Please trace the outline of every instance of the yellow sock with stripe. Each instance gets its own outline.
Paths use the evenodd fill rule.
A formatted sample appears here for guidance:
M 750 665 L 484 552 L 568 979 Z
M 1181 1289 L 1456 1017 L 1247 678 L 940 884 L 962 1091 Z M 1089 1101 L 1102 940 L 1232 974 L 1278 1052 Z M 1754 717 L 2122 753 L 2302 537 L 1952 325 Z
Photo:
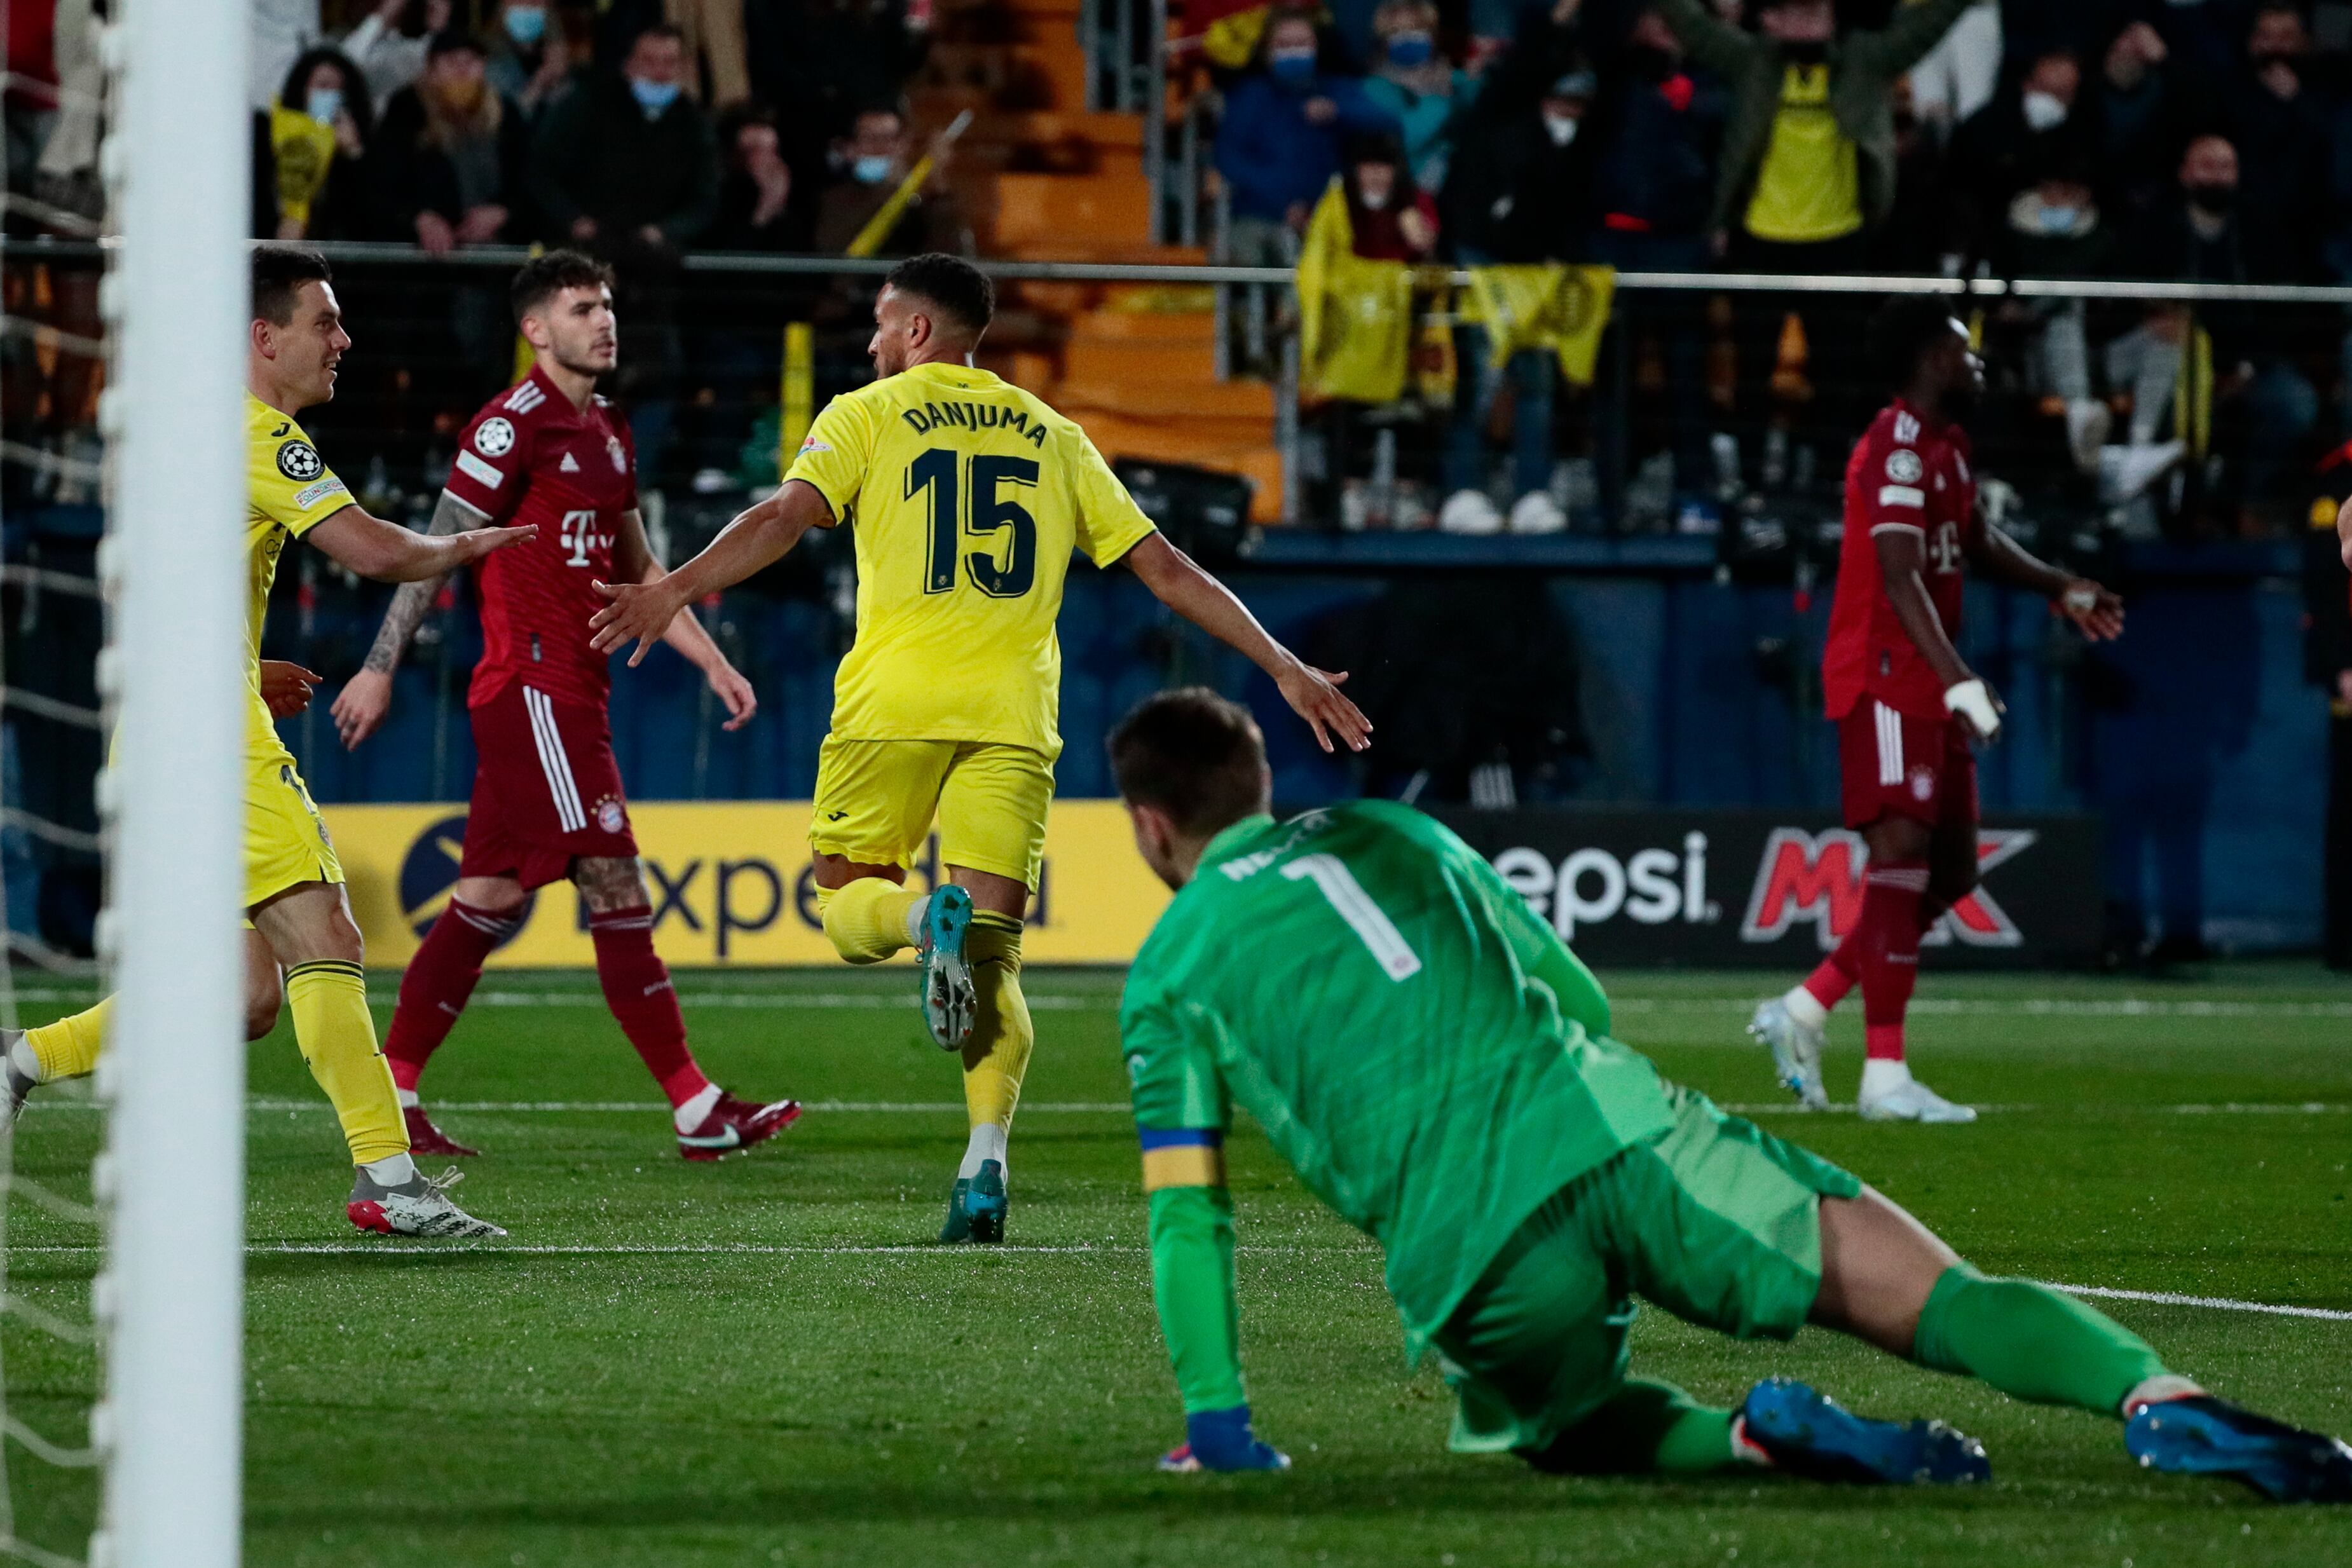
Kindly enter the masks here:
M 928 897 L 880 877 L 863 877 L 835 890 L 819 890 L 817 896 L 824 931 L 842 957 L 852 964 L 876 964 L 915 944 L 908 928 L 909 913 Z
M 1034 1026 L 1021 986 L 1023 921 L 989 911 L 975 911 L 965 936 L 965 951 L 971 968 L 978 1003 L 973 1032 L 961 1052 L 969 1124 L 973 1132 L 961 1176 L 971 1176 L 986 1158 L 1004 1162 L 1005 1143 L 1034 1041 Z
M 26 1030 L 24 1041 L 37 1061 L 39 1081 L 44 1083 L 84 1076 L 94 1071 L 101 1049 L 107 1019 L 111 1004 L 110 997 L 79 1014 Z
M 309 1067 L 335 1110 L 355 1165 L 369 1165 L 406 1154 L 409 1146 L 404 1120 L 388 1062 L 380 1051 L 367 1002 L 364 970 L 357 964 L 331 959 L 294 965 L 286 974 L 286 993 L 298 1044 Z

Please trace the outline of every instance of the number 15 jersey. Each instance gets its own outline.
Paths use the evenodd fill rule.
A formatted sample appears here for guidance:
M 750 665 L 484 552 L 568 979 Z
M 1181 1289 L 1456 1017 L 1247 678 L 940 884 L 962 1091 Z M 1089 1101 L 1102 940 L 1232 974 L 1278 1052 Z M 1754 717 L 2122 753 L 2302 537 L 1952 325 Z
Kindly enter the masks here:
M 559 701 L 603 709 L 610 693 L 610 660 L 590 647 L 589 618 L 604 604 L 591 583 L 613 579 L 613 549 L 623 514 L 637 507 L 633 445 L 626 423 L 602 396 L 578 409 L 544 373 L 538 369 L 483 407 L 465 429 L 446 484 L 447 493 L 496 525 L 538 525 L 534 539 L 493 553 L 474 568 L 485 644 L 467 692 L 469 708 L 483 707 L 517 680 Z
M 1081 428 L 1035 397 L 983 370 L 927 363 L 834 399 L 815 420 L 787 477 L 812 484 L 854 533 L 858 584 L 855 643 L 838 669 L 832 731 L 845 740 L 951 740 L 1020 745 L 1056 757 L 1060 653 L 1055 628 L 1073 549 L 1108 567 L 1154 530 Z

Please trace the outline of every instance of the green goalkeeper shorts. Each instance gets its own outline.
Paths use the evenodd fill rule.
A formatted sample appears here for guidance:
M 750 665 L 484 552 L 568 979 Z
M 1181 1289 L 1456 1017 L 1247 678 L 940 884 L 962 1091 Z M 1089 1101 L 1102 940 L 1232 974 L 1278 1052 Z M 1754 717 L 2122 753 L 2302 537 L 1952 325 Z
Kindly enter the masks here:
M 1657 1137 L 1627 1149 L 1557 1193 L 1523 1223 L 1434 1339 L 1458 1401 L 1452 1448 L 1479 1452 L 1547 1446 L 1620 1387 L 1628 1369 L 1627 1338 L 1639 1296 L 1692 1322 L 1740 1337 L 1788 1338 L 1806 1321 L 1821 1283 L 1820 1197 L 1858 1196 L 1862 1185 L 1850 1174 L 1719 1109 L 1699 1092 L 1668 1085 L 1675 1124 Z

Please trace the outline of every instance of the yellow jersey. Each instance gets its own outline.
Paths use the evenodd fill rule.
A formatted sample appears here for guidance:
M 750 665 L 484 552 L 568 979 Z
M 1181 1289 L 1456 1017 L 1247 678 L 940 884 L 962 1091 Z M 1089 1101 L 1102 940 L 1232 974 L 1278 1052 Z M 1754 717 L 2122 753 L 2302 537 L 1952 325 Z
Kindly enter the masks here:
M 1014 744 L 1057 757 L 1060 658 L 1055 624 L 1073 549 L 1107 567 L 1155 530 L 1080 427 L 1035 397 L 982 369 L 927 363 L 834 399 L 815 420 L 787 476 L 813 485 L 854 533 L 858 584 L 855 643 L 838 671 L 832 733 L 846 740 L 923 739 Z
M 1863 226 L 1856 144 L 1840 130 L 1830 104 L 1829 66 L 1790 64 L 1785 72 L 1780 105 L 1745 218 L 1748 231 L 1758 238 L 1780 243 L 1817 243 L 1853 234 Z
M 246 402 L 248 462 L 248 522 L 246 544 L 248 560 L 248 698 L 247 747 L 249 758 L 267 758 L 285 753 L 259 690 L 258 653 L 267 604 L 280 555 L 289 538 L 299 538 L 332 514 L 355 502 L 347 486 L 324 464 L 314 444 L 292 417 L 270 407 L 248 392 Z

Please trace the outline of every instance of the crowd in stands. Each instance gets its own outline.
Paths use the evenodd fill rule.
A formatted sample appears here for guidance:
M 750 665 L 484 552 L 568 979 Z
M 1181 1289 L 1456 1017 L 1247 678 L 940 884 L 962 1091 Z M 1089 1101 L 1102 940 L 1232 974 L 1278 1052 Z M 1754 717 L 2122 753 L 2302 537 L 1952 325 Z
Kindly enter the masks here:
M 2253 0 L 1472 0 L 1456 11 L 1419 0 L 1331 0 L 1322 26 L 1306 12 L 1272 11 L 1253 60 L 1234 63 L 1216 150 L 1236 261 L 1293 256 L 1316 194 L 1340 177 L 1363 255 L 1490 263 L 1602 263 L 1636 270 L 2151 279 L 2237 283 L 2352 283 L 2352 5 Z M 2340 439 L 2347 417 L 2325 406 L 2347 382 L 2340 335 L 2273 310 L 2008 301 L 1984 323 L 1999 374 L 2047 418 L 2032 436 L 2109 502 L 2131 499 L 2177 469 L 2201 516 L 2242 528 L 2316 441 Z M 1853 313 L 1804 312 L 1803 398 L 1786 397 L 1791 312 L 1783 300 L 1736 310 L 1730 329 L 1711 332 L 1696 305 L 1653 304 L 1645 327 L 1678 491 L 1732 466 L 1725 489 L 1787 476 L 1792 461 L 1830 475 L 1874 397 Z M 1459 387 L 1443 459 L 1449 525 L 1477 532 L 1506 526 L 1485 485 L 1485 428 L 1498 393 L 1510 395 L 1509 527 L 1556 529 L 1551 368 L 1532 351 L 1490 371 L 1477 327 L 1454 329 Z M 1717 341 L 1733 370 L 1711 377 L 1705 363 Z
M 1360 256 L 1459 264 L 1595 263 L 1623 268 L 2352 284 L 2352 0 L 1337 0 L 1234 9 L 1227 0 L 1175 0 L 1180 33 L 1216 14 L 1214 170 L 1226 259 L 1289 265 L 1318 201 L 1339 179 Z M 872 219 L 919 156 L 903 95 L 929 45 L 929 0 L 394 0 L 331 28 L 317 0 L 256 0 L 251 8 L 256 234 L 401 242 L 435 254 L 487 244 L 581 244 L 614 258 L 633 289 L 631 372 L 657 382 L 688 355 L 729 361 L 730 342 L 698 338 L 667 303 L 677 256 L 692 249 L 839 253 Z M 1982 322 L 2003 383 L 2037 413 L 2018 434 L 2112 501 L 2180 470 L 2235 522 L 2318 442 L 2338 437 L 2352 343 L 2276 311 L 2014 299 Z M 1620 351 L 1638 354 L 1676 493 L 1759 487 L 1832 472 L 1872 394 L 1853 318 L 1650 295 Z M 1453 333 L 1455 398 L 1435 419 L 1432 458 L 1455 527 L 1559 528 L 1557 373 L 1537 354 L 1492 366 L 1478 328 Z M 104 0 L 25 0 L 10 8 L 9 185 L 66 227 L 96 214 L 96 137 L 74 109 L 99 68 L 86 39 Z M 901 218 L 884 252 L 972 246 L 951 190 L 940 179 Z M 451 329 L 469 363 L 497 363 L 511 346 L 494 288 L 460 289 Z M 1489 425 L 1507 425 L 1507 480 L 1490 472 Z

